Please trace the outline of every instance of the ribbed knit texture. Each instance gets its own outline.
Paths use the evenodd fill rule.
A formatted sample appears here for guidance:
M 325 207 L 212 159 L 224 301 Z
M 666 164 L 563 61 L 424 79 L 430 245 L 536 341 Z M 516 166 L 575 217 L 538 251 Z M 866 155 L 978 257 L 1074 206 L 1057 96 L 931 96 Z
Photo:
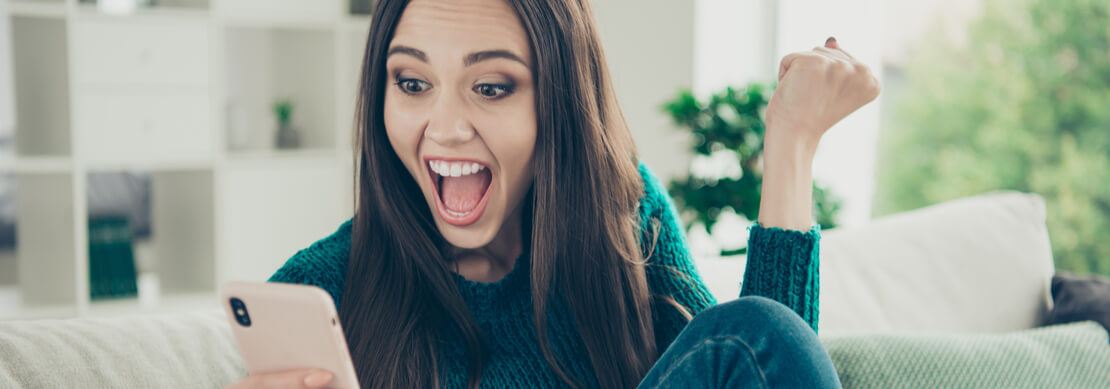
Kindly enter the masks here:
M 757 223 L 750 228 L 748 257 L 740 296 L 756 295 L 771 298 L 791 308 L 803 318 L 813 329 L 817 332 L 819 292 L 819 251 L 820 227 L 816 225 L 807 232 L 774 228 L 765 228 Z
M 456 275 L 460 291 L 485 337 L 490 357 L 482 376 L 482 387 L 563 387 L 561 381 L 545 361 L 536 339 L 530 290 L 530 257 L 522 256 L 504 279 L 491 283 L 471 281 Z M 757 226 L 751 226 L 747 267 L 741 289 L 741 296 L 758 295 L 777 300 L 794 310 L 815 329 L 817 324 L 818 298 L 818 257 L 819 227 L 803 232 Z M 639 169 L 646 189 L 640 203 L 641 245 L 648 260 L 646 272 L 649 287 L 654 295 L 671 297 L 694 315 L 716 303 L 695 268 L 673 205 L 665 189 L 642 163 Z M 299 251 L 271 277 L 269 281 L 315 285 L 330 293 L 337 305 L 341 304 L 351 240 L 351 222 L 347 221 L 334 233 Z M 550 346 L 570 375 L 588 386 L 596 386 L 586 351 L 577 334 L 565 304 L 555 298 L 548 312 Z M 461 341 L 444 345 L 440 350 L 441 376 L 443 387 L 466 387 L 465 348 Z M 681 314 L 663 304 L 657 304 L 654 317 L 658 347 L 662 352 L 688 323 Z

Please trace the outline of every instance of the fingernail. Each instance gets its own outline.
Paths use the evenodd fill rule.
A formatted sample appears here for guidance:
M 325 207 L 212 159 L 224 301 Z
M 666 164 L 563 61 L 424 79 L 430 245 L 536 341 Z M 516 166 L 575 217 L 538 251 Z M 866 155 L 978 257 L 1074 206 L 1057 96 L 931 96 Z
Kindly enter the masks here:
M 322 371 L 313 373 L 307 376 L 304 380 L 305 385 L 312 387 L 319 387 L 324 385 L 331 381 L 332 375 L 329 371 Z
M 836 38 L 831 36 L 826 40 L 825 44 L 827 45 L 831 43 L 836 43 Z

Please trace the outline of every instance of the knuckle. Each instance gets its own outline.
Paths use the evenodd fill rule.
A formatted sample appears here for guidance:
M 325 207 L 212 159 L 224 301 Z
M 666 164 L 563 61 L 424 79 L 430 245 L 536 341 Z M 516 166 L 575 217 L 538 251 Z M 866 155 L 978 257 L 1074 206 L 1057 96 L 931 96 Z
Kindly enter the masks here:
M 869 76 L 858 80 L 855 84 L 860 92 L 861 96 L 867 101 L 871 101 L 878 97 L 880 89 L 877 79 Z
M 882 87 L 878 80 L 874 77 L 869 77 L 868 85 L 872 95 L 872 99 L 876 98 L 881 92 Z
M 864 84 L 869 86 L 875 83 L 875 77 L 871 73 L 867 72 L 856 72 L 856 76 L 861 84 Z
M 852 66 L 855 73 L 864 78 L 873 79 L 874 75 L 871 69 L 867 65 L 857 62 L 852 65 Z
M 814 53 L 807 53 L 801 56 L 795 61 L 801 64 L 809 66 L 818 66 L 827 64 L 828 60 L 827 58 L 821 55 Z

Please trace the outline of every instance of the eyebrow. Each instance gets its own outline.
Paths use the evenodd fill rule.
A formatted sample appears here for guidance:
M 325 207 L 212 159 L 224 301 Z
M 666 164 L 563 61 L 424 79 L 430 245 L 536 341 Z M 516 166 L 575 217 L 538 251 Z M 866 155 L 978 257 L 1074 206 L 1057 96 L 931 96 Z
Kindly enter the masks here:
M 464 66 L 469 66 L 481 61 L 499 58 L 515 61 L 527 67 L 527 63 L 517 55 L 507 50 L 500 50 L 490 50 L 475 52 L 468 55 L 464 60 Z
M 403 54 L 411 56 L 423 62 L 428 62 L 426 54 L 421 50 L 406 46 L 401 45 L 397 45 L 390 48 L 387 54 L 387 58 L 395 54 Z
M 482 61 L 494 59 L 505 59 L 514 61 L 526 66 L 528 65 L 525 61 L 511 51 L 500 49 L 495 50 L 487 50 L 470 53 L 464 58 L 463 62 L 464 66 L 469 66 Z M 428 63 L 428 57 L 426 53 L 421 50 L 412 47 L 401 45 L 397 45 L 390 48 L 387 54 L 387 57 L 397 54 L 403 54 L 411 56 L 423 62 Z

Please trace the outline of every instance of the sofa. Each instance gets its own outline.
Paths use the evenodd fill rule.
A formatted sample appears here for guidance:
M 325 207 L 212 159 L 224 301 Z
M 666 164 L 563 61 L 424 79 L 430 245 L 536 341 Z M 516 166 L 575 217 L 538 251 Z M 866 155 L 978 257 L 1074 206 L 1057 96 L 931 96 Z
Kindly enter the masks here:
M 863 226 L 825 231 L 821 244 L 821 311 L 819 332 L 845 387 L 876 388 L 905 387 L 1110 387 L 1110 340 L 1105 329 L 1091 321 L 1044 327 L 1052 306 L 1049 284 L 1054 271 L 1042 200 L 1034 195 L 1000 191 L 879 219 Z M 0 387 L 92 387 L 179 388 L 221 387 L 246 374 L 225 319 L 219 309 L 173 314 L 104 318 L 0 322 Z M 721 302 L 736 298 L 743 267 L 743 259 L 699 259 L 700 274 Z
M 821 261 L 819 334 L 834 362 L 845 387 L 1001 387 L 1012 388 L 1077 387 L 1110 388 L 1110 347 L 1105 328 L 1092 322 L 1047 327 L 1052 305 L 1050 283 L 1055 272 L 1047 227 L 1044 201 L 1037 195 L 1013 192 L 993 192 L 877 219 L 863 226 L 825 231 L 821 243 Z M 743 260 L 699 260 L 700 274 L 721 302 L 736 298 L 740 287 L 734 275 L 743 273 Z

